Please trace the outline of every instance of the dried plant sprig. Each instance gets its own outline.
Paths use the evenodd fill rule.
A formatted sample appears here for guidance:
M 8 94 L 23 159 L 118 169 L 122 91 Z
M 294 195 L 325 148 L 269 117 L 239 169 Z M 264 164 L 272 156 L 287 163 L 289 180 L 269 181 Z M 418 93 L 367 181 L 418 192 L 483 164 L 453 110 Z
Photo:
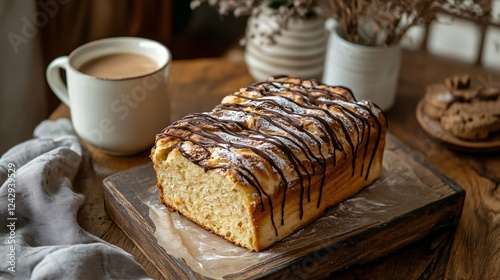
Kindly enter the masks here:
M 275 10 L 275 15 L 282 15 L 288 17 L 297 17 L 304 18 L 309 16 L 313 8 L 317 6 L 317 0 L 192 0 L 190 3 L 192 9 L 198 8 L 202 3 L 206 2 L 210 5 L 218 8 L 218 12 L 222 15 L 232 14 L 237 17 L 246 15 L 250 15 L 252 11 L 260 9 L 264 5 L 265 5 Z
M 291 19 L 296 18 L 306 18 L 315 13 L 317 7 L 321 7 L 324 16 L 334 18 L 341 35 L 351 42 L 364 45 L 392 45 L 398 43 L 411 27 L 419 25 L 426 25 L 436 19 L 436 14 L 440 11 L 445 11 L 453 15 L 482 20 L 491 16 L 491 4 L 489 0 L 192 0 L 190 5 L 193 9 L 205 2 L 212 6 L 217 6 L 220 14 L 227 15 L 231 13 L 236 16 L 250 15 L 258 16 L 264 6 L 270 7 L 279 27 L 268 35 L 270 41 L 274 42 L 274 37 L 287 28 Z
M 202 3 L 206 2 L 211 6 L 217 7 L 218 12 L 222 15 L 227 15 L 232 14 L 237 17 L 241 16 L 250 15 L 256 16 L 262 12 L 263 7 L 270 7 L 271 15 L 275 17 L 279 26 L 277 30 L 269 35 L 271 36 L 279 34 L 282 30 L 287 29 L 289 23 L 292 18 L 306 18 L 314 16 L 316 12 L 315 9 L 318 5 L 318 0 L 192 0 L 190 4 L 192 9 L 198 8 Z
M 191 9 L 195 9 L 199 7 L 203 3 L 207 2 L 211 6 L 218 7 L 218 12 L 222 15 L 228 15 L 232 13 L 237 17 L 251 14 L 252 10 L 257 7 L 261 4 L 262 0 L 192 0 L 190 3 Z
M 491 8 L 487 0 L 320 0 L 319 4 L 325 12 L 325 15 L 334 18 L 337 22 L 337 26 L 342 35 L 348 40 L 357 44 L 370 45 L 391 45 L 399 42 L 409 29 L 414 26 L 422 24 L 427 24 L 436 19 L 436 14 L 440 11 L 446 11 L 453 15 L 477 19 L 482 18 L 489 17 Z

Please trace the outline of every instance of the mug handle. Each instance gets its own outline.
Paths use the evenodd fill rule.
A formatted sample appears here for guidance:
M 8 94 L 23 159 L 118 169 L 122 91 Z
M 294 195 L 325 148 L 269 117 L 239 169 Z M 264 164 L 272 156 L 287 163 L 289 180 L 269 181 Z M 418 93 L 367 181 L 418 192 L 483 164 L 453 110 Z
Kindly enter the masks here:
M 67 87 L 61 78 L 60 69 L 67 71 L 67 66 L 68 58 L 67 56 L 63 56 L 55 59 L 48 65 L 46 72 L 46 78 L 49 85 L 52 90 L 59 99 L 65 104 L 70 107 L 69 97 Z

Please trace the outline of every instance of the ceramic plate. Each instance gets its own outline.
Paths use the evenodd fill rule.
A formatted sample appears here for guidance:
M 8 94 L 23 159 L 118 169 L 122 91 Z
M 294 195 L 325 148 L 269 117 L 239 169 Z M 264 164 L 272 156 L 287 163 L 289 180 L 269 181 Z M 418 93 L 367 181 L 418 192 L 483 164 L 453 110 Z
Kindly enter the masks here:
M 442 128 L 440 122 L 437 120 L 433 119 L 424 112 L 425 101 L 423 98 L 418 104 L 416 110 L 416 117 L 419 124 L 425 132 L 429 134 L 435 141 L 440 142 L 456 150 L 467 152 L 493 152 L 500 151 L 500 133 L 498 133 L 484 141 L 468 141 L 460 139 L 456 137 Z

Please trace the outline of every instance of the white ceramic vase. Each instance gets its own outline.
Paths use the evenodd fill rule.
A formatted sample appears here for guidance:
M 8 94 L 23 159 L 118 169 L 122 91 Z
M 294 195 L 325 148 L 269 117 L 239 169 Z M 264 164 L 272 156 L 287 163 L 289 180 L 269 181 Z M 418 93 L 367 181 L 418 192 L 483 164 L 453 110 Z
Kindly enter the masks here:
M 376 104 L 384 111 L 390 109 L 394 104 L 396 95 L 399 73 L 401 57 L 401 49 L 400 45 L 395 45 L 387 47 L 369 46 L 359 45 L 348 41 L 339 35 L 335 28 L 331 26 L 326 55 L 324 71 L 322 81 L 331 85 L 341 85 L 350 88 L 353 92 L 357 100 L 370 100 Z
M 266 80 L 269 76 L 284 75 L 297 76 L 303 78 L 312 78 L 321 79 L 323 71 L 326 46 L 327 42 L 327 32 L 324 24 L 325 20 L 321 18 L 301 19 L 291 19 L 287 28 L 273 37 L 274 42 L 269 39 L 269 35 L 279 27 L 275 17 L 271 13 L 270 8 L 264 8 L 258 15 L 249 17 L 247 25 L 245 43 L 245 61 L 247 64 L 249 72 L 256 81 L 261 81 Z

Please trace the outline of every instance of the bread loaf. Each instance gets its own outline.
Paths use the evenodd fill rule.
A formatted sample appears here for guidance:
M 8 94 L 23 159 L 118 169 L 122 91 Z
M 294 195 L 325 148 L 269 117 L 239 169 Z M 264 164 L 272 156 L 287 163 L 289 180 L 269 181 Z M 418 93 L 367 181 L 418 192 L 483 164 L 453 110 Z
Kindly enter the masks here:
M 177 211 L 205 229 L 210 230 L 237 245 L 256 251 L 265 249 L 315 220 L 328 208 L 354 195 L 379 177 L 384 149 L 387 126 L 386 117 L 378 107 L 369 101 L 356 102 L 351 92 L 347 88 L 326 86 L 317 81 L 286 77 L 276 77 L 264 82 L 253 84 L 225 97 L 211 112 L 191 114 L 175 122 L 158 134 L 151 156 L 157 176 L 160 199 L 171 211 Z

